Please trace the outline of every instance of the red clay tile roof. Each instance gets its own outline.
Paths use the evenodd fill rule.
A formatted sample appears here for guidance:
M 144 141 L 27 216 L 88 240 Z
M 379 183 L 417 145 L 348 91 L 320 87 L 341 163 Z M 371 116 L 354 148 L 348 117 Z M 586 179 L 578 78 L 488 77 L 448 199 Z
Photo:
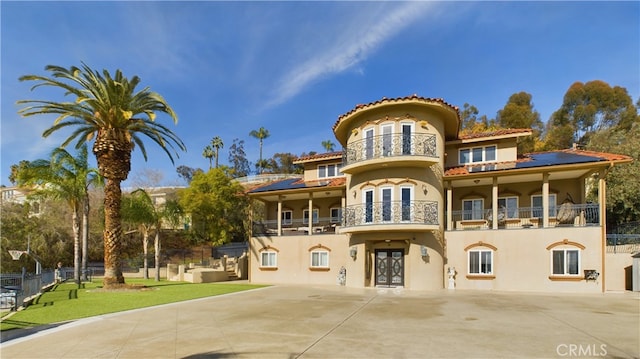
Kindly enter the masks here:
M 296 164 L 305 162 L 321 160 L 328 159 L 335 159 L 342 158 L 342 151 L 336 151 L 332 152 L 324 153 L 319 154 L 309 155 L 296 158 L 293 163 Z
M 505 129 L 501 129 L 493 131 L 488 132 L 474 133 L 461 134 L 457 137 L 461 140 L 473 139 L 489 137 L 501 136 L 513 134 L 528 134 L 532 133 L 532 129 L 526 129 L 509 128 Z
M 359 104 L 355 106 L 352 110 L 339 116 L 338 119 L 332 128 L 335 129 L 342 119 L 356 112 L 367 108 L 373 106 L 384 103 L 403 102 L 403 101 L 418 100 L 424 102 L 435 102 L 447 106 L 456 112 L 459 118 L 459 109 L 458 107 L 448 103 L 441 98 L 429 98 L 421 97 L 416 94 L 412 94 L 414 95 L 409 96 L 393 98 L 389 98 L 383 97 L 382 99 L 366 104 Z

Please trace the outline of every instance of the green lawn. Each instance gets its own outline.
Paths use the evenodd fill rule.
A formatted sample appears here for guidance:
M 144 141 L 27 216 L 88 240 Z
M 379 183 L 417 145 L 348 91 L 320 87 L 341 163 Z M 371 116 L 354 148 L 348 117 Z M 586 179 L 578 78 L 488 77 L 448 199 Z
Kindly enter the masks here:
M 127 279 L 127 284 L 145 286 L 141 289 L 103 291 L 101 282 L 93 282 L 83 283 L 80 289 L 73 283 L 62 283 L 40 296 L 31 306 L 8 317 L 3 318 L 0 327 L 1 331 L 17 328 L 26 328 L 39 325 L 56 323 L 110 313 L 211 296 L 259 288 L 265 286 L 245 284 L 235 284 L 227 282 L 194 284 L 183 282 L 160 281 L 137 279 Z

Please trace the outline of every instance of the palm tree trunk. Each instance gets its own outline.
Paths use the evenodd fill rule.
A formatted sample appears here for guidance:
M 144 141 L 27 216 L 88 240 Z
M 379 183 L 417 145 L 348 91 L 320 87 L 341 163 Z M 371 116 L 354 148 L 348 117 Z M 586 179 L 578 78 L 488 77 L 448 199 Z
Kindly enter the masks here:
M 80 221 L 79 210 L 77 202 L 73 206 L 72 220 L 74 247 L 74 280 L 79 286 L 81 282 L 80 273 Z
M 155 237 L 154 241 L 155 271 L 155 281 L 160 281 L 160 238 L 159 229 L 156 229 Z
M 143 231 L 143 273 L 144 279 L 149 279 L 149 275 L 148 256 L 148 243 L 149 231 L 146 227 Z
M 89 223 L 89 219 L 90 205 L 88 195 L 84 197 L 83 203 L 82 226 L 82 241 L 81 262 L 81 266 L 82 272 L 81 279 L 85 281 L 87 280 L 88 249 Z
M 104 247 L 104 260 L 105 272 L 103 280 L 103 284 L 105 288 L 116 286 L 125 282 L 121 267 L 121 245 L 122 233 L 120 207 L 121 207 L 121 193 L 120 182 L 122 181 L 107 178 L 104 190 L 105 196 L 104 200 L 105 214 Z

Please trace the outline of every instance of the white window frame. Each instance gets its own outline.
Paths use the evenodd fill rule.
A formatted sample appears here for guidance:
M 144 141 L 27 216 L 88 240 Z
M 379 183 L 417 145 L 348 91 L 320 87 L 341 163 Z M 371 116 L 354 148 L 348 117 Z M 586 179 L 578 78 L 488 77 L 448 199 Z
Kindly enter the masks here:
M 282 225 L 291 225 L 293 216 L 292 217 L 293 212 L 290 210 L 282 210 L 281 215 L 281 221 Z
M 571 247 L 569 248 L 555 248 L 550 251 L 551 261 L 551 268 L 550 268 L 552 276 L 579 276 L 581 272 L 581 265 L 582 267 L 581 259 L 582 255 L 580 249 L 576 247 Z M 570 262 L 568 254 L 569 252 L 574 253 L 577 257 L 577 262 L 575 265 L 575 273 L 572 273 L 570 266 L 573 266 Z M 561 253 L 562 262 L 562 269 L 560 273 L 556 273 L 556 253 Z
M 382 136 L 381 141 L 381 153 L 383 157 L 393 156 L 395 151 L 394 152 L 393 144 L 394 128 L 393 124 L 384 124 L 380 126 Z
M 505 210 L 505 218 L 519 218 L 519 200 L 518 196 L 504 196 L 498 198 L 498 206 L 499 212 L 504 206 Z M 515 206 L 510 206 L 509 204 L 510 200 L 515 200 Z
M 277 251 L 267 250 L 266 251 L 262 251 L 260 257 L 260 267 L 269 268 L 276 268 L 277 266 Z
M 467 260 L 468 268 L 468 275 L 493 275 L 494 271 L 494 259 L 493 250 L 489 249 L 472 249 L 468 251 L 468 262 Z M 473 255 L 477 254 L 477 267 L 473 269 L 472 262 L 472 253 Z M 487 264 L 486 260 L 485 254 L 489 254 L 488 255 L 489 262 Z M 488 264 L 489 269 L 490 270 L 485 270 Z
M 380 214 L 381 218 L 380 217 L 381 222 L 393 222 L 394 215 L 393 210 L 394 191 L 393 190 L 394 188 L 390 186 L 381 187 L 379 192 L 380 196 L 380 200 L 381 210 Z M 385 220 L 385 207 L 386 203 L 388 206 L 388 212 L 389 218 Z M 384 198 L 384 194 L 388 190 L 389 196 L 388 204 Z
M 372 188 L 362 189 L 362 199 L 363 207 L 364 211 L 363 212 L 362 223 L 373 223 L 374 221 L 374 212 L 375 214 L 374 206 L 375 204 L 374 191 Z M 371 192 L 371 203 L 367 203 L 367 194 Z M 369 204 L 371 207 L 369 210 L 368 207 Z M 370 209 L 371 213 L 369 214 L 368 212 Z M 367 217 L 370 215 L 370 218 Z
M 315 224 L 319 223 L 319 211 L 316 207 L 312 210 L 313 222 Z M 309 224 L 309 211 L 308 209 L 304 209 L 303 212 L 303 224 Z
M 472 198 L 468 199 L 462 199 L 462 220 L 480 220 L 484 219 L 484 198 Z M 470 218 L 467 218 L 467 214 L 465 208 L 465 202 L 471 202 Z M 476 209 L 476 205 L 479 201 L 481 209 Z
M 366 160 L 375 158 L 375 130 L 372 126 L 371 128 L 367 128 L 363 130 L 363 140 L 364 144 L 363 149 L 363 158 Z
M 543 207 L 542 194 L 531 195 L 531 218 L 542 218 L 543 211 Z M 550 218 L 555 218 L 557 213 L 557 193 L 549 193 L 549 207 L 548 212 Z M 534 203 L 537 199 L 541 204 L 538 206 L 534 205 Z M 536 212 L 536 211 L 539 211 L 539 217 Z
M 319 165 L 317 166 L 318 176 L 318 178 L 329 178 L 338 177 L 343 175 L 341 171 L 342 163 L 333 163 L 335 164 L 331 164 Z
M 399 190 L 400 194 L 400 218 L 402 222 L 412 222 L 414 219 L 414 206 L 412 205 L 414 202 L 414 186 L 404 185 L 405 186 L 400 186 Z M 409 218 L 405 220 L 405 212 L 403 194 L 403 190 L 409 189 Z
M 310 252 L 310 267 L 313 268 L 329 268 L 329 251 L 325 250 L 314 250 Z M 317 258 L 317 262 L 314 263 L 314 256 L 316 260 Z M 323 260 L 324 258 L 324 262 L 323 264 Z
M 498 152 L 497 145 L 489 145 L 487 146 L 470 147 L 460 148 L 458 151 L 459 154 L 458 159 L 459 164 L 462 165 L 482 163 L 496 162 L 498 158 Z M 487 159 L 487 149 L 491 148 L 495 149 L 494 150 L 495 155 L 493 159 Z M 467 155 L 467 160 L 463 159 L 463 153 Z M 477 160 L 475 155 L 480 155 Z
M 340 207 L 334 207 L 330 208 L 330 222 L 333 223 L 341 223 L 342 219 L 342 208 Z M 337 216 L 334 216 L 334 211 L 337 211 Z
M 413 139 L 412 137 L 415 133 L 415 123 L 411 122 L 402 122 L 400 123 L 401 135 L 401 145 L 400 143 L 401 148 L 400 151 L 402 155 L 413 155 L 414 153 L 413 142 L 412 144 Z M 409 135 L 409 152 L 405 151 L 405 127 L 409 127 L 410 130 Z

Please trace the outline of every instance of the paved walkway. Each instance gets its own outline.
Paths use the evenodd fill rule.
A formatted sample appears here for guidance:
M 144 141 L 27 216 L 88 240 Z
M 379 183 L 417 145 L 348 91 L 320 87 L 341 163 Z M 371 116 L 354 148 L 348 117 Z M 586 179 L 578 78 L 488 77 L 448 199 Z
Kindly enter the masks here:
M 261 289 L 90 318 L 66 324 L 2 343 L 0 354 L 2 358 L 328 358 L 552 358 L 598 357 L 635 358 L 640 356 L 640 299 L 637 292 L 597 295 L 574 295 L 463 291 L 416 292 L 405 290 L 358 289 L 338 287 L 275 286 Z

